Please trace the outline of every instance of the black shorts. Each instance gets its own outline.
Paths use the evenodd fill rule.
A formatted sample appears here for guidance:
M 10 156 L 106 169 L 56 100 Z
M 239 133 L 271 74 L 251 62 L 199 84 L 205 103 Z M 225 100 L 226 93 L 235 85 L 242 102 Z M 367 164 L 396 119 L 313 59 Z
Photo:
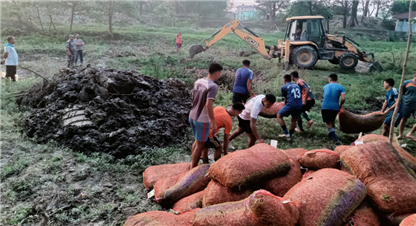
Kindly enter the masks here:
M 211 138 L 210 136 L 207 141 L 205 143 L 205 148 L 215 148 L 215 149 L 221 146 L 221 144 L 219 140 L 218 141 L 217 137 L 216 138 L 215 136 Z
M 315 100 L 313 99 L 311 100 L 307 100 L 305 105 L 302 106 L 302 112 L 305 112 L 310 110 L 315 104 Z
M 16 77 L 15 76 L 17 71 L 16 67 L 17 69 L 17 66 L 14 66 L 6 65 L 6 76 L 5 76 L 6 78 L 10 77 L 12 81 L 16 81 Z
M 250 120 L 245 120 L 241 118 L 238 116 L 239 125 L 238 126 L 242 128 L 244 132 L 251 134 L 253 133 L 251 129 L 250 122 Z
M 233 92 L 232 102 L 233 104 L 238 102 L 241 103 L 246 103 L 248 98 L 251 97 L 247 94 L 244 94 Z
M 328 110 L 322 109 L 321 111 L 323 122 L 327 123 L 330 122 L 334 122 L 338 114 L 339 110 Z

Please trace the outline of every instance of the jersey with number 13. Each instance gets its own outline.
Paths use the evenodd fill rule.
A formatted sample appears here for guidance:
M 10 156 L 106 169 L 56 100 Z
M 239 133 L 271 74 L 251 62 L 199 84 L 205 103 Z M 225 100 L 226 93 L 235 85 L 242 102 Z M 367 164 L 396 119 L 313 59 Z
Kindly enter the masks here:
M 302 107 L 302 93 L 299 86 L 297 84 L 291 83 L 287 83 L 281 88 L 282 96 L 285 97 L 286 97 L 286 106 L 297 109 L 301 109 Z

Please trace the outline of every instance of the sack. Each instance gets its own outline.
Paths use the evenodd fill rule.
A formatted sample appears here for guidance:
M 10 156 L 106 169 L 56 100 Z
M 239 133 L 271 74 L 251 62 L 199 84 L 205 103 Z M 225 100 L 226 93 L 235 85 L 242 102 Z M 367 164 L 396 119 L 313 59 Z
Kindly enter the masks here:
M 339 120 L 340 130 L 345 133 L 359 133 L 361 132 L 366 133 L 371 132 L 380 128 L 384 121 L 384 115 L 382 111 L 374 112 L 364 115 L 358 115 L 350 112 L 344 109 L 341 109 L 338 116 Z
M 313 176 L 311 175 L 317 171 L 313 170 L 308 170 L 303 174 L 302 179 L 303 180 L 309 178 L 311 176 Z
M 302 173 L 298 161 L 294 161 L 290 158 L 291 168 L 289 171 L 285 176 L 281 176 L 266 182 L 265 187 L 266 190 L 277 196 L 281 197 L 295 185 L 302 180 Z
M 196 167 L 188 171 L 181 174 L 158 180 L 154 186 L 155 194 L 156 201 L 163 206 L 170 206 L 182 198 L 203 190 L 208 184 L 210 180 L 207 175 L 210 165 L 205 164 Z
M 365 201 L 353 212 L 353 213 L 350 217 L 349 215 L 347 222 L 343 225 L 346 226 L 353 226 L 351 225 L 358 226 L 380 226 L 380 223 L 379 219 L 377 215 L 369 204 Z
M 204 195 L 204 191 L 201 191 L 181 199 L 174 204 L 172 208 L 175 211 L 182 213 L 191 211 L 197 208 L 202 208 L 202 200 Z
M 296 185 L 285 194 L 284 199 L 294 201 L 300 204 L 300 226 L 314 226 L 319 225 L 342 226 L 347 219 L 358 206 L 359 206 L 366 196 L 366 189 L 364 184 L 354 176 L 336 169 L 326 168 L 315 172 L 307 178 L 303 180 Z
M 340 155 L 345 151 L 352 147 L 353 146 L 341 145 L 335 148 L 334 152 Z M 352 174 L 349 170 L 349 169 L 345 167 L 341 161 L 340 162 L 340 170 L 348 173 Z
M 190 162 L 181 162 L 183 163 L 161 165 L 151 166 L 146 169 L 143 174 L 143 181 L 146 190 L 151 190 L 156 182 L 160 179 L 180 174 L 184 172 L 188 171 L 191 164 Z
M 282 151 L 264 143 L 259 143 L 247 149 L 235 151 L 221 158 L 210 166 L 209 173 L 210 177 L 225 186 L 233 189 L 238 188 L 239 190 L 255 186 L 257 184 L 266 182 L 280 175 L 285 175 L 290 170 L 291 166 L 288 158 Z
M 345 166 L 365 184 L 367 188 L 368 194 L 374 205 L 381 211 L 387 213 L 393 213 L 397 215 L 416 212 L 416 176 L 412 170 L 407 167 L 395 148 L 387 142 L 383 141 L 375 141 L 352 147 L 341 154 L 341 160 Z
M 416 158 L 397 144 L 398 143 L 393 142 L 393 144 L 394 148 L 398 151 L 399 155 L 404 159 L 406 165 L 410 168 L 415 172 L 416 172 Z M 370 134 L 366 135 L 361 137 L 362 138 L 357 139 L 357 141 L 361 141 L 364 143 L 366 143 L 374 141 L 384 141 L 388 142 L 389 140 L 387 137 L 375 134 Z
M 258 190 L 244 200 L 220 204 L 211 206 L 201 209 L 196 213 L 194 221 L 194 226 L 255 226 L 262 226 L 266 225 L 271 226 L 295 226 L 299 219 L 298 209 L 294 203 L 273 195 L 269 192 L 264 190 Z
M 296 148 L 292 149 L 282 150 L 287 156 L 296 162 L 300 159 L 300 157 L 303 153 L 307 152 L 307 150 L 302 148 Z
M 331 150 L 327 149 L 315 149 L 317 150 L 313 150 L 303 153 L 300 157 L 299 162 L 302 166 L 307 168 L 310 169 L 317 170 L 325 168 L 334 168 L 338 169 L 340 168 L 339 159 L 339 154 L 338 154 Z
M 269 108 L 265 108 L 265 106 L 259 114 L 261 116 L 267 118 L 277 118 L 277 115 L 280 110 L 284 107 L 285 103 L 283 102 L 276 102 Z
M 204 193 L 202 203 L 202 207 L 205 207 L 213 205 L 218 204 L 229 202 L 239 201 L 244 199 L 251 195 L 254 191 L 250 189 L 242 191 L 234 191 L 229 188 L 224 186 L 217 182 L 213 180 L 211 180 L 211 181 L 208 185 L 204 191 Z
M 138 214 L 134 216 L 130 216 L 126 222 L 125 222 L 124 226 L 161 226 L 159 225 L 168 226 L 193 226 L 193 221 L 195 214 L 199 209 L 192 210 L 193 211 L 178 215 L 162 211 L 152 211 Z
M 416 214 L 412 214 L 414 215 L 411 215 L 407 217 L 401 222 L 400 226 L 415 226 L 416 224 Z

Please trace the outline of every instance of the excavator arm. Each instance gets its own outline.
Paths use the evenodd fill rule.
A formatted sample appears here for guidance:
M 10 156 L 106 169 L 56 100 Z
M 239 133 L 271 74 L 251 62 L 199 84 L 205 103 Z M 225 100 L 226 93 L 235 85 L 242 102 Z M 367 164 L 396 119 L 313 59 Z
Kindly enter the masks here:
M 189 50 L 191 58 L 195 55 L 201 52 L 206 50 L 214 44 L 223 38 L 231 32 L 233 32 L 242 39 L 254 48 L 266 59 L 272 59 L 271 54 L 266 50 L 271 48 L 265 46 L 263 38 L 257 36 L 254 32 L 247 28 L 242 25 L 239 20 L 233 20 L 228 23 L 221 29 L 216 32 L 207 39 L 205 39 L 205 48 L 200 45 L 195 45 L 191 46 Z M 237 28 L 241 26 L 251 34 L 249 34 Z M 213 38 L 210 40 L 211 36 Z

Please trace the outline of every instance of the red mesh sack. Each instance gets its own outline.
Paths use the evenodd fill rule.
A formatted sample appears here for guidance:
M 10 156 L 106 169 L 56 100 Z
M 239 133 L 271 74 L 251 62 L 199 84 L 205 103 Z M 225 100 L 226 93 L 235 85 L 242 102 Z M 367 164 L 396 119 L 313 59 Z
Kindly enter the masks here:
M 345 133 L 359 133 L 361 132 L 366 133 L 371 132 L 380 128 L 384 121 L 384 113 L 380 111 L 371 113 L 364 115 L 358 115 L 350 112 L 342 108 L 339 113 L 338 119 L 339 119 L 340 130 Z
M 400 226 L 415 226 L 416 224 L 416 214 L 412 214 L 414 215 L 411 215 L 405 218 L 400 224 Z
M 393 142 L 393 144 L 394 148 L 398 151 L 399 155 L 404 159 L 406 165 L 414 171 L 416 172 L 416 158 L 397 144 L 398 143 Z M 384 141 L 388 142 L 389 140 L 387 137 L 375 134 L 369 134 L 364 136 L 356 140 L 358 141 L 362 141 L 365 143 L 376 141 Z
M 359 179 L 352 175 L 336 169 L 328 168 L 317 171 L 307 178 L 303 180 L 296 185 L 285 194 L 284 199 L 294 201 L 300 204 L 300 226 L 314 226 L 319 225 L 342 226 L 347 219 L 366 197 L 366 189 L 364 184 Z
M 346 226 L 353 226 L 351 225 L 358 226 L 380 226 L 380 222 L 378 217 L 377 215 L 369 204 L 365 201 L 353 212 L 353 213 L 348 219 L 346 224 L 343 225 Z
M 288 157 L 295 161 L 298 161 L 300 157 L 303 153 L 307 152 L 307 150 L 302 148 L 296 148 L 292 149 L 282 150 Z
M 231 188 L 235 188 L 244 189 L 248 187 L 252 187 L 259 183 L 263 183 L 274 178 L 278 175 L 284 175 L 290 170 L 291 166 L 288 157 L 282 151 L 264 143 L 254 145 L 250 148 L 236 151 L 221 158 L 210 166 L 209 173 L 210 177 L 225 186 Z
M 217 226 L 221 225 L 228 226 L 262 226 L 266 225 L 271 226 L 295 226 L 299 219 L 299 215 L 297 206 L 294 203 L 273 195 L 269 192 L 264 190 L 260 190 L 255 192 L 244 200 L 220 204 L 211 206 L 201 209 L 196 213 L 194 221 L 194 226 Z
M 391 226 L 399 226 L 402 221 L 407 217 L 413 214 L 409 214 L 397 215 L 391 214 L 387 216 L 383 215 L 380 218 L 381 222 L 386 222 L 385 226 L 386 225 Z M 387 218 L 382 218 L 382 217 L 386 217 Z
M 143 182 L 146 190 L 148 190 L 152 189 L 155 183 L 160 179 L 180 174 L 184 172 L 188 171 L 191 164 L 190 162 L 182 162 L 184 163 L 171 164 L 159 165 L 155 166 L 151 166 L 146 169 L 143 174 Z
M 182 213 L 191 211 L 197 208 L 202 208 L 202 200 L 204 195 L 204 191 L 201 191 L 181 199 L 174 204 L 172 208 L 175 211 Z
M 345 166 L 365 184 L 367 188 L 368 194 L 374 205 L 381 211 L 387 213 L 393 213 L 396 215 L 416 212 L 416 177 L 413 171 L 407 167 L 395 148 L 387 142 L 383 141 L 375 141 L 352 147 L 341 154 L 341 160 Z
M 228 202 L 240 201 L 246 198 L 252 194 L 253 190 L 250 189 L 242 191 L 234 191 L 231 189 L 222 185 L 219 183 L 213 180 L 211 180 L 207 187 L 204 191 L 203 201 L 202 202 L 202 206 L 205 207 L 217 204 Z
M 126 222 L 125 222 L 124 226 L 162 226 L 160 225 L 167 226 L 193 226 L 193 221 L 195 214 L 199 209 L 192 210 L 193 211 L 178 215 L 162 211 L 152 211 L 138 214 L 134 216 L 130 216 Z
M 181 174 L 158 180 L 154 186 L 155 194 L 155 200 L 163 206 L 171 206 L 180 199 L 200 191 L 204 189 L 208 184 L 210 180 L 207 175 L 210 165 L 204 164 L 206 165 L 201 165 Z
M 263 108 L 259 115 L 266 118 L 277 118 L 277 116 L 278 112 L 282 109 L 285 104 L 284 102 L 275 102 L 272 107 L 268 108 Z
M 300 157 L 299 162 L 302 166 L 307 168 L 317 170 L 325 168 L 335 168 L 339 169 L 340 168 L 339 159 L 339 154 L 338 154 L 331 150 L 327 149 L 316 149 L 318 150 L 313 150 L 303 153 Z
M 306 179 L 311 176 L 314 172 L 317 172 L 314 170 L 308 170 L 303 174 L 302 179 L 302 180 Z
M 265 187 L 265 189 L 272 193 L 273 194 L 281 197 L 302 179 L 302 174 L 299 163 L 290 159 L 291 167 L 290 171 L 285 176 L 281 176 L 266 182 Z

